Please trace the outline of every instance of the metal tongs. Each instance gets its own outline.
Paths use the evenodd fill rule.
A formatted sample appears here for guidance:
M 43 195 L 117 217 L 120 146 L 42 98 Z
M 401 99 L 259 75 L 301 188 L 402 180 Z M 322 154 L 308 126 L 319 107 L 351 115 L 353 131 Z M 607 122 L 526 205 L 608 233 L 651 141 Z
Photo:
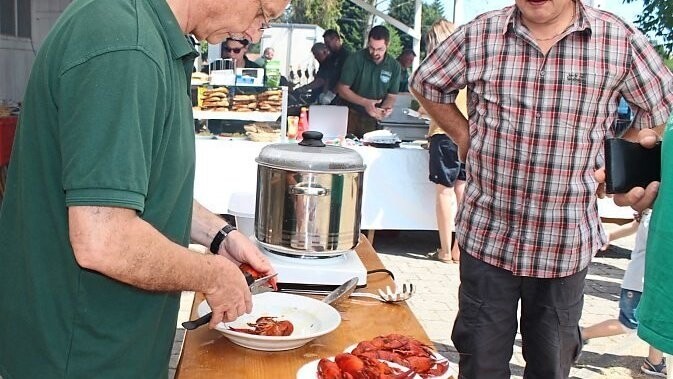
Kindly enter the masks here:
M 260 278 L 255 280 L 251 274 L 247 272 L 244 272 L 245 278 L 252 295 L 268 292 L 274 290 L 271 286 L 270 281 L 277 276 L 277 273 Z M 187 330 L 192 330 L 197 328 L 205 324 L 209 323 L 212 317 L 212 312 L 208 312 L 208 313 L 201 317 L 197 319 L 188 321 L 182 323 L 182 326 Z

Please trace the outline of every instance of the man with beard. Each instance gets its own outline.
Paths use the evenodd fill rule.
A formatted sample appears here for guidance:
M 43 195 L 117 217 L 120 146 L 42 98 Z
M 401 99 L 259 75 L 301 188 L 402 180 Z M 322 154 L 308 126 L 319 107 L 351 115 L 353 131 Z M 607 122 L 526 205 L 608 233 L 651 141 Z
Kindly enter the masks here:
M 583 305 L 584 283 L 591 258 L 607 241 L 598 213 L 596 195 L 605 176 L 602 168 L 604 139 L 615 134 L 614 125 L 621 96 L 636 110 L 633 125 L 624 137 L 635 140 L 660 135 L 673 107 L 673 76 L 644 35 L 618 17 L 575 0 L 516 0 L 513 6 L 481 15 L 457 30 L 428 55 L 412 77 L 410 88 L 424 108 L 458 145 L 460 160 L 466 162 L 467 184 L 457 219 L 457 239 L 461 251 L 459 309 L 451 337 L 458 351 L 461 378 L 510 378 L 509 364 L 517 328 L 520 324 L 526 378 L 566 378 L 582 344 L 578 323 Z M 459 89 L 468 87 L 468 121 L 454 104 Z M 521 315 L 517 321 L 519 302 Z
M 349 56 L 345 62 L 336 88 L 340 98 L 349 108 L 348 132 L 360 138 L 367 132 L 375 130 L 378 121 L 390 115 L 399 87 L 401 67 L 397 61 L 386 52 L 390 38 L 388 29 L 381 24 L 372 28 L 368 36 L 367 47 Z
M 62 14 L 37 54 L 27 88 L 7 181 L 7 190 L 0 214 L 0 305 L 0 378 L 167 378 L 181 291 L 201 291 L 213 312 L 210 328 L 251 311 L 251 294 L 239 265 L 246 262 L 266 276 L 275 271 L 252 241 L 193 200 L 195 160 L 194 132 L 189 90 L 193 62 L 198 53 L 185 37 L 186 33 L 215 45 L 228 38 L 256 42 L 271 18 L 282 15 L 288 0 L 244 0 L 233 2 L 217 0 L 74 0 Z M 186 248 L 190 240 L 210 247 L 212 254 L 198 254 Z

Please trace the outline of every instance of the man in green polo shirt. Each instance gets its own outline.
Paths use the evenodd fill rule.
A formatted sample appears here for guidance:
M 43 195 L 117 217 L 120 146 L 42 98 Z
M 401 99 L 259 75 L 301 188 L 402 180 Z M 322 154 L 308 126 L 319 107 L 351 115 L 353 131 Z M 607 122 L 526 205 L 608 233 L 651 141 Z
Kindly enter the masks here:
M 399 87 L 401 67 L 397 61 L 386 52 L 390 37 L 388 29 L 381 24 L 372 28 L 368 36 L 368 44 L 366 48 L 352 54 L 347 58 L 342 69 L 337 87 L 337 91 L 341 99 L 349 108 L 348 132 L 360 138 L 366 133 L 376 129 L 377 121 L 389 116 L 392 110 Z
M 195 160 L 193 126 L 189 90 L 191 68 L 197 53 L 185 37 L 186 33 L 215 44 L 228 37 L 257 41 L 270 18 L 282 14 L 288 0 L 245 0 L 234 2 L 215 0 L 105 0 L 74 0 L 63 13 L 37 54 L 25 95 L 0 216 L 0 375 L 3 379 L 62 378 L 166 378 L 179 305 L 180 290 L 202 291 L 214 312 L 210 328 L 223 320 L 232 320 L 251 309 L 251 294 L 237 265 L 246 262 L 266 275 L 274 271 L 252 242 L 192 199 Z M 193 253 L 186 248 L 190 240 L 209 246 L 219 255 Z

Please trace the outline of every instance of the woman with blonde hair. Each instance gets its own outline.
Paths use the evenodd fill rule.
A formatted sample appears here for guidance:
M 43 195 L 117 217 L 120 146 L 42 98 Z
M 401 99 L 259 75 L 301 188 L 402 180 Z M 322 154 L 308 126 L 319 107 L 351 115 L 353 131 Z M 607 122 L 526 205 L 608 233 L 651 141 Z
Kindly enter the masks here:
M 436 251 L 429 254 L 430 258 L 446 263 L 458 263 L 460 258 L 458 243 L 454 241 L 452 245 L 452 233 L 454 229 L 454 212 L 452 204 L 455 195 L 456 207 L 460 204 L 463 194 L 466 177 L 464 164 L 459 161 L 457 145 L 450 139 L 434 120 L 431 120 L 428 133 L 429 145 L 429 180 L 436 184 L 436 215 L 441 247 Z M 426 37 L 426 43 L 428 54 L 432 51 L 447 38 L 452 34 L 455 28 L 453 24 L 445 19 L 440 19 L 432 25 Z M 461 90 L 456 100 L 456 105 L 467 118 L 465 90 Z

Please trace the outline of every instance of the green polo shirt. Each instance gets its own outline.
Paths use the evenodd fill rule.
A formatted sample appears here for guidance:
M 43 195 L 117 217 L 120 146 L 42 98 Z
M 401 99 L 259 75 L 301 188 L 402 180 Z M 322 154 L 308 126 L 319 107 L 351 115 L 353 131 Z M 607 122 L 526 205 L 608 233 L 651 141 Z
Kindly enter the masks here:
M 183 34 L 165 0 L 74 0 L 62 14 L 37 55 L 27 87 L 10 166 L 5 198 L 0 213 L 0 350 L 0 375 L 5 379 L 44 378 L 167 378 L 180 294 L 143 291 L 78 266 L 69 239 L 67 207 L 86 205 L 130 208 L 170 239 L 186 246 L 189 242 L 195 157 L 192 114 L 189 93 L 189 76 L 196 53 Z
M 339 81 L 343 84 L 349 86 L 357 95 L 370 99 L 383 99 L 386 94 L 398 94 L 401 68 L 398 62 L 387 53 L 380 64 L 376 64 L 371 58 L 367 49 L 363 49 L 348 56 L 342 69 Z
M 637 317 L 639 321 L 638 336 L 654 347 L 669 354 L 673 354 L 673 224 L 670 219 L 673 209 L 673 114 L 666 125 L 662 146 L 661 182 L 649 225 L 643 295 L 637 309 Z

